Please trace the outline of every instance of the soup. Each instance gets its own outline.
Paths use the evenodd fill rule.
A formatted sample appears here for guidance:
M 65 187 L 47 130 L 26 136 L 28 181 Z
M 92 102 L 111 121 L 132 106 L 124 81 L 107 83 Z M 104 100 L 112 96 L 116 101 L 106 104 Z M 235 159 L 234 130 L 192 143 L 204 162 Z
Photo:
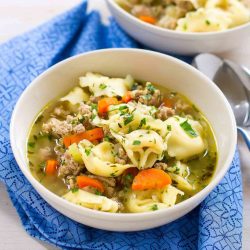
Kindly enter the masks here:
M 31 172 L 36 179 L 50 191 L 75 204 L 85 207 L 106 212 L 125 213 L 132 213 L 153 211 L 170 207 L 191 197 L 208 185 L 215 171 L 217 159 L 217 150 L 215 137 L 209 123 L 200 111 L 186 98 L 180 94 L 148 82 L 135 81 L 129 74 L 126 78 L 113 78 L 93 73 L 88 73 L 80 79 L 80 83 L 64 96 L 49 103 L 39 114 L 32 125 L 27 144 L 27 155 Z
M 117 3 L 124 9 L 137 18 L 144 22 L 161 27 L 166 29 L 184 32 L 210 32 L 226 30 L 246 23 L 250 21 L 250 12 L 247 6 L 244 2 L 237 0 L 228 0 L 224 1 L 220 0 L 215 1 L 211 0 L 196 1 L 190 0 L 116 0 Z

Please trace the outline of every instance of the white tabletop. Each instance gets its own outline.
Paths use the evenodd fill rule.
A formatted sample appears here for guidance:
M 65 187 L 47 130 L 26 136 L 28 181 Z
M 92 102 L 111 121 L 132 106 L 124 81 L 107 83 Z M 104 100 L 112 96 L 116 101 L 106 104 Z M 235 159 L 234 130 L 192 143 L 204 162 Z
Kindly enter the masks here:
M 81 0 L 45 0 L 41 1 L 37 0 L 0 0 L 0 43 L 5 41 L 14 36 L 28 30 L 37 25 L 60 13 L 76 4 L 81 2 Z M 0 184 L 0 195 L 1 199 L 0 206 L 0 250 L 11 250 L 15 249 L 22 250 L 32 250 L 57 249 L 56 247 L 43 243 L 31 237 L 27 234 L 22 226 L 17 214 L 8 197 L 7 193 L 3 184 Z M 244 212 L 243 235 L 243 249 L 250 249 L 250 182 L 250 154 L 241 138 L 239 138 L 238 143 L 240 151 L 244 192 Z M 250 68 L 250 34 L 249 39 L 248 46 L 221 55 L 226 58 L 231 59 Z M 101 12 L 103 17 L 103 21 L 107 22 L 108 11 L 103 0 L 90 0 L 89 9 L 99 9 Z

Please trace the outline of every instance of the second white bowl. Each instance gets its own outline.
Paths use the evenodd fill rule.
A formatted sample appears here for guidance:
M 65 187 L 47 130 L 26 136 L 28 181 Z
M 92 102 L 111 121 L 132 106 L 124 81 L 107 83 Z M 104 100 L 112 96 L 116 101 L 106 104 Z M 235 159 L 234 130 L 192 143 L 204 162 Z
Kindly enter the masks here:
M 133 38 L 143 44 L 159 51 L 185 55 L 190 55 L 207 52 L 216 53 L 228 51 L 234 48 L 241 47 L 249 36 L 250 32 L 250 23 L 245 24 L 225 31 L 198 33 L 188 33 L 166 29 L 149 24 L 142 21 L 123 10 L 114 0 L 106 0 L 107 3 L 112 14 L 120 26 Z

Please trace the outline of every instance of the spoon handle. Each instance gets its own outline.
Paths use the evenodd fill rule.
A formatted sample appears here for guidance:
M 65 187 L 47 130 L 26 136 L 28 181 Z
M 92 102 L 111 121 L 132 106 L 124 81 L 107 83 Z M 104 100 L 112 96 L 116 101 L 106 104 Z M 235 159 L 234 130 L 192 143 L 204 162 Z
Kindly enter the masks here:
M 250 152 L 250 137 L 246 130 L 243 128 L 238 126 L 237 128 L 239 132 L 240 132 L 248 147 L 248 148 Z

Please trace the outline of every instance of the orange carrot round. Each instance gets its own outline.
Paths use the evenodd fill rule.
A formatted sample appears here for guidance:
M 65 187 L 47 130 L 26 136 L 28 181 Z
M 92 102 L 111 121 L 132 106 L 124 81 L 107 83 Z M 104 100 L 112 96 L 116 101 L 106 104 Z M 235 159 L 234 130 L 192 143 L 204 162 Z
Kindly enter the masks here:
M 132 100 L 131 92 L 130 91 L 126 92 L 126 94 L 122 97 L 122 101 L 126 103 L 127 103 Z
M 109 111 L 108 110 L 108 109 L 110 105 L 114 105 L 119 104 L 119 100 L 118 102 L 117 98 L 113 97 L 105 97 L 107 98 L 102 98 L 102 99 L 98 101 L 98 112 L 99 114 L 103 114 Z
M 132 190 L 141 190 L 156 189 L 160 189 L 166 186 L 167 185 L 171 184 L 171 179 L 169 175 L 165 172 L 163 170 L 152 168 L 153 169 L 148 169 L 140 171 L 135 177 L 132 184 Z
M 154 17 L 150 16 L 145 16 L 141 15 L 140 17 L 139 15 L 139 19 L 150 24 L 155 24 L 156 23 L 156 19 Z
M 71 144 L 76 143 L 78 144 L 81 140 L 85 139 L 90 141 L 93 142 L 93 141 L 102 139 L 104 137 L 104 133 L 102 128 L 95 128 L 84 132 L 72 135 L 66 136 L 63 138 L 63 142 L 65 146 L 65 147 L 69 147 Z
M 103 193 L 104 191 L 104 187 L 102 183 L 98 180 L 85 176 L 77 176 L 76 179 L 77 184 L 79 188 L 83 188 L 89 186 L 97 189 L 101 192 Z
M 56 160 L 50 159 L 52 160 L 47 160 L 46 162 L 45 171 L 46 175 L 54 175 L 56 173 L 58 164 Z

